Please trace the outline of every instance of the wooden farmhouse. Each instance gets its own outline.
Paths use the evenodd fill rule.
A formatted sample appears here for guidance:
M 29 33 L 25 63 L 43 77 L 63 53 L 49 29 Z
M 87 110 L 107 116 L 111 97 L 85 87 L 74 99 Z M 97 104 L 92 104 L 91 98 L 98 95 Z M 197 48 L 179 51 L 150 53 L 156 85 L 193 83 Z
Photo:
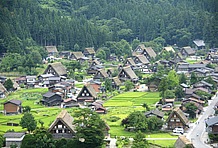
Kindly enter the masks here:
M 160 119 L 163 119 L 164 115 L 164 112 L 159 111 L 158 109 L 156 109 L 149 111 L 145 112 L 145 114 L 144 114 L 147 118 L 150 117 L 155 116 Z
M 86 105 L 86 103 L 90 103 L 94 102 L 97 98 L 97 94 L 93 87 L 91 85 L 87 84 L 88 85 L 84 85 L 77 97 L 77 101 L 80 103 L 82 103 Z
M 112 88 L 116 90 L 119 90 L 120 88 L 121 82 L 119 78 L 118 77 L 114 77 L 111 79 L 112 83 L 111 81 L 112 85 Z
M 86 57 L 90 58 L 94 58 L 95 54 L 95 52 L 94 48 L 85 48 L 83 52 L 83 53 L 85 56 Z
M 96 74 L 98 70 L 105 68 L 100 64 L 100 62 L 96 60 L 93 60 L 90 65 L 88 69 L 87 70 L 87 74 Z
M 3 137 L 5 138 L 6 147 L 11 147 L 13 145 L 17 145 L 17 147 L 20 147 L 23 139 L 25 136 L 25 132 L 6 132 Z
M 93 78 L 94 80 L 99 81 L 104 80 L 109 77 L 107 73 L 104 69 L 99 69 L 96 73 Z
M 22 102 L 19 100 L 11 100 L 4 103 L 4 114 L 17 114 L 22 112 Z
M 50 56 L 56 56 L 58 54 L 58 50 L 57 50 L 56 46 L 45 46 L 45 50 L 47 51 L 49 57 Z
M 62 96 L 56 93 L 50 92 L 51 91 L 48 92 L 43 95 L 43 99 L 41 101 L 42 104 L 46 106 L 59 106 L 61 104 L 62 100 Z
M 134 59 L 134 63 L 137 64 L 139 64 L 148 65 L 149 63 L 148 59 L 143 55 L 136 55 Z
M 137 76 L 130 66 L 126 66 L 128 67 L 123 67 L 120 72 L 119 71 L 118 77 L 122 83 L 123 82 L 124 82 L 128 80 L 132 81 L 133 83 L 137 83 L 138 81 L 138 77 Z
M 205 49 L 205 45 L 204 40 L 201 40 L 197 39 L 192 42 L 195 44 L 195 48 L 198 49 Z
M 56 62 L 58 63 L 53 63 L 49 64 L 43 74 L 51 74 L 57 77 L 58 77 L 62 76 L 67 77 L 67 72 L 65 66 L 64 68 L 64 64 L 63 66 L 60 62 Z
M 108 77 L 112 77 L 114 72 L 114 69 L 112 68 L 108 68 L 110 69 L 106 69 L 108 70 L 106 71 L 108 75 Z
M 181 128 L 185 129 L 189 127 L 189 121 L 182 111 L 181 109 L 177 108 L 175 108 L 175 110 L 174 108 L 166 121 L 168 130 L 169 129 L 175 129 L 177 127 L 183 127 Z
M 70 55 L 71 52 L 69 51 L 62 51 L 59 53 L 59 57 L 69 59 Z
M 196 55 L 195 54 L 195 50 L 194 50 L 189 46 L 185 47 L 183 47 L 180 51 L 180 52 L 182 55 L 182 56 L 186 58 L 187 57 Z
M 136 66 L 136 65 L 133 59 L 131 58 L 127 58 L 125 62 L 124 61 L 124 66 L 129 66 L 133 67 Z
M 213 116 L 215 117 L 212 117 L 207 120 L 206 121 L 207 132 L 210 133 L 214 134 L 218 134 L 218 116 Z
M 163 52 L 164 51 L 171 52 L 175 53 L 175 51 L 172 46 L 167 46 L 169 47 L 164 47 L 162 51 Z
M 176 141 L 174 145 L 175 148 L 194 148 L 193 144 L 192 143 L 189 139 L 185 138 L 187 137 L 183 135 L 180 135 Z
M 154 59 L 156 56 L 156 54 L 154 50 L 150 47 L 146 47 L 146 49 L 145 47 L 141 54 L 145 56 L 148 60 Z
M 81 52 L 72 52 L 70 57 L 71 59 L 79 61 L 81 58 L 85 57 L 85 55 Z
M 207 60 L 215 64 L 217 64 L 218 62 L 218 54 L 216 53 L 208 53 L 208 56 L 207 54 L 206 60 Z
M 56 118 L 55 120 L 50 126 L 48 130 L 49 133 L 51 133 L 54 139 L 68 138 L 69 139 L 74 137 L 76 132 L 75 129 L 74 125 L 73 124 L 73 120 L 74 120 L 72 116 L 65 110 L 62 110 Z

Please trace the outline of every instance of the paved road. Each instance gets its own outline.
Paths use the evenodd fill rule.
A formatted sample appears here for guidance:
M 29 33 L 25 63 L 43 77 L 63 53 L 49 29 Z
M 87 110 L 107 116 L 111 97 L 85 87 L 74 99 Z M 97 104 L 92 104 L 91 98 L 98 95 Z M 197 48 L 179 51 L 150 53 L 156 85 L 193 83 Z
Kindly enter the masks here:
M 194 147 L 199 148 L 210 148 L 210 146 L 204 143 L 207 142 L 208 138 L 207 133 L 205 133 L 205 118 L 206 120 L 209 116 L 214 114 L 214 109 L 213 109 L 215 105 L 218 100 L 218 97 L 216 96 L 214 97 L 212 99 L 209 103 L 208 107 L 206 107 L 204 112 L 203 113 L 199 118 L 196 123 L 196 124 L 193 125 L 193 130 L 192 128 L 188 134 L 187 133 L 187 138 L 193 142 Z

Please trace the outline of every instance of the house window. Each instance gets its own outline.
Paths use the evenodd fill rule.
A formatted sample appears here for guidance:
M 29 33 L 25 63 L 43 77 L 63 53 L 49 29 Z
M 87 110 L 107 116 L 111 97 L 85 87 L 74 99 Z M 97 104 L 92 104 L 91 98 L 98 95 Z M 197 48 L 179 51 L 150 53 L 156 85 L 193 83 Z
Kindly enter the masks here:
M 62 133 L 62 130 L 58 130 L 58 133 Z
M 62 128 L 62 125 L 58 125 L 58 128 Z
M 172 119 L 169 121 L 174 122 L 174 120 Z
M 83 94 L 82 92 L 82 96 L 85 96 L 84 92 Z
M 174 116 L 175 117 L 176 117 L 175 113 Z
M 84 94 L 85 93 L 88 91 L 84 90 Z
M 180 122 L 180 119 L 176 119 L 176 122 Z
M 89 93 L 86 93 L 86 96 L 89 96 Z

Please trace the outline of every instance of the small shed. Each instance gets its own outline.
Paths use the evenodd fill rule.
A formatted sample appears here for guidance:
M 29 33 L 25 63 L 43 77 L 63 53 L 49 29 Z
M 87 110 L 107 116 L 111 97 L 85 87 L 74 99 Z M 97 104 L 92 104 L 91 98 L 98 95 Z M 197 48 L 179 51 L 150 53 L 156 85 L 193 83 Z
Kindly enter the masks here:
M 6 139 L 6 147 L 10 147 L 12 145 L 17 145 L 17 147 L 20 147 L 23 139 L 25 137 L 25 133 L 23 132 L 9 132 L 5 133 L 3 137 Z
M 4 114 L 17 114 L 22 112 L 22 107 L 21 106 L 22 102 L 19 100 L 12 100 L 8 101 L 4 103 Z

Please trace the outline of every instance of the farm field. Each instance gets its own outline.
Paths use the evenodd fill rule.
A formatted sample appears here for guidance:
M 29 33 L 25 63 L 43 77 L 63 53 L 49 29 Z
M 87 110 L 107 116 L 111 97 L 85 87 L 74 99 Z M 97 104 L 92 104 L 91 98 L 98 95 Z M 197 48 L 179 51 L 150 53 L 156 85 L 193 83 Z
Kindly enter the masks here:
M 110 129 L 109 134 L 110 132 L 111 137 L 121 136 L 130 137 L 134 137 L 136 133 L 132 132 L 124 131 L 124 127 L 121 126 L 121 121 L 128 116 L 131 112 L 138 111 L 143 111 L 145 110 L 142 106 L 143 103 L 147 103 L 151 109 L 155 108 L 155 103 L 159 101 L 160 100 L 159 93 L 157 92 L 127 92 L 118 95 L 112 98 L 104 103 L 104 107 L 106 107 L 108 112 L 107 114 L 101 116 L 107 123 L 110 127 Z M 148 140 L 149 143 L 160 145 L 163 147 L 173 147 L 174 144 L 176 140 Z M 144 135 L 148 138 L 177 138 L 177 136 L 173 136 L 168 133 L 152 133 Z M 111 122 L 110 118 L 112 117 L 119 117 L 119 121 Z
M 159 101 L 160 97 L 158 92 L 125 92 L 127 93 L 120 94 L 112 98 L 104 103 L 104 107 L 106 107 L 108 112 L 104 115 L 101 115 L 101 116 L 107 123 L 111 128 L 110 129 L 110 133 L 112 137 L 115 136 L 130 136 L 132 137 L 134 133 L 132 133 L 124 131 L 124 129 L 121 125 L 121 121 L 128 116 L 131 112 L 138 111 L 143 111 L 145 110 L 142 106 L 143 103 L 147 103 L 151 109 L 155 107 L 154 104 Z M 121 118 L 115 122 L 111 122 L 110 119 L 113 116 Z

